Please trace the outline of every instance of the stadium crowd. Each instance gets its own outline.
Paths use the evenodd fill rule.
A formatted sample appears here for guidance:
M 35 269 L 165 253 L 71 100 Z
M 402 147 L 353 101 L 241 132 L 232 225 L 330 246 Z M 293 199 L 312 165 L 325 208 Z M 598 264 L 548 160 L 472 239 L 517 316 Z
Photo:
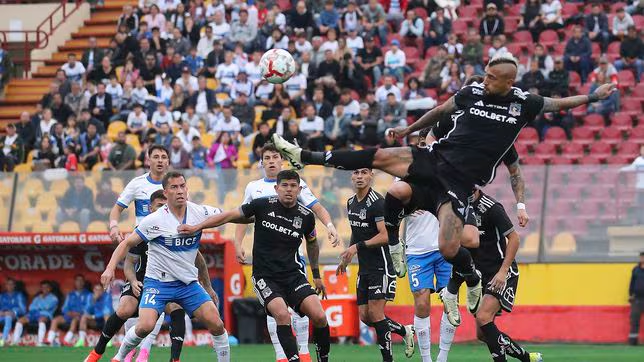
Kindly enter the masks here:
M 146 147 L 157 142 L 169 148 L 173 168 L 213 168 L 222 169 L 247 166 L 257 160 L 257 153 L 273 131 L 310 149 L 321 150 L 330 147 L 390 147 L 406 141 L 386 137 L 385 129 L 406 124 L 455 93 L 471 75 L 482 74 L 486 60 L 500 52 L 510 52 L 521 61 L 517 83 L 523 90 L 559 98 L 571 92 L 587 93 L 608 80 L 619 85 L 621 92 L 608 99 L 591 105 L 579 115 L 568 112 L 542 114 L 533 125 L 542 140 L 550 128 L 562 128 L 569 139 L 586 114 L 599 113 L 608 127 L 614 114 L 625 113 L 631 126 L 641 114 L 644 89 L 639 81 L 644 67 L 644 47 L 641 30 L 644 25 L 644 2 L 620 3 L 543 0 L 514 1 L 404 0 L 248 1 L 142 0 L 137 8 L 126 4 L 108 49 L 98 48 L 96 38 L 90 38 L 80 60 L 71 52 L 33 114 L 24 112 L 0 140 L 0 169 L 10 171 L 18 164 L 29 162 L 34 170 L 64 168 L 71 170 L 101 168 L 115 170 L 132 169 L 146 165 Z M 259 60 L 265 51 L 276 48 L 287 49 L 296 59 L 297 71 L 285 84 L 271 84 L 261 78 Z

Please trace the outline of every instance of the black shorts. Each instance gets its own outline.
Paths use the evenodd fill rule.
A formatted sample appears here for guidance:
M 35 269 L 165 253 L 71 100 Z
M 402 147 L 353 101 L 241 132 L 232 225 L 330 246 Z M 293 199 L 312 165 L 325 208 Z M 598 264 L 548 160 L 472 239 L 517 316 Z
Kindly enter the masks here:
M 508 278 L 506 280 L 506 285 L 503 291 L 500 292 L 488 290 L 488 284 L 493 278 L 495 274 L 484 274 L 482 277 L 482 282 L 484 290 L 483 295 L 487 294 L 492 296 L 499 300 L 501 306 L 501 310 L 509 313 L 512 312 L 514 302 L 518 286 L 519 276 L 518 271 L 511 268 L 508 274 Z
M 438 217 L 438 211 L 441 205 L 450 202 L 454 213 L 465 223 L 470 212 L 469 204 L 473 199 L 474 182 L 467 181 L 467 177 L 450 165 L 436 152 L 428 149 L 412 146 L 413 161 L 408 170 L 408 176 L 402 180 L 411 185 L 414 194 L 413 207 L 426 210 Z
M 257 276 L 252 277 L 253 288 L 260 302 L 264 307 L 268 316 L 270 313 L 266 307 L 272 300 L 279 297 L 283 299 L 289 307 L 302 316 L 303 316 L 299 309 L 300 305 L 304 299 L 311 295 L 317 295 L 314 289 L 303 274 L 298 272 L 291 275 L 277 278 L 273 278 Z
M 395 276 L 389 276 L 385 273 L 379 274 L 370 274 L 358 275 L 357 282 L 357 305 L 363 305 L 367 304 L 369 300 L 380 300 L 393 301 L 395 297 L 397 282 Z
M 130 296 L 140 301 L 141 296 L 139 295 L 138 297 L 133 294 L 133 291 L 130 282 L 126 282 L 123 286 L 121 292 L 121 298 L 124 296 Z

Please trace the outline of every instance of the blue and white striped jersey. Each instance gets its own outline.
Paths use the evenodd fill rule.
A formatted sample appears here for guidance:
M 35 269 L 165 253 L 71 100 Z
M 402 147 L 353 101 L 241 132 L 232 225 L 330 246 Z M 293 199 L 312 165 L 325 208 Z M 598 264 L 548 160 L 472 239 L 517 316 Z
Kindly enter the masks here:
M 141 220 L 150 213 L 150 197 L 154 191 L 162 189 L 161 181 L 156 181 L 151 178 L 149 173 L 146 173 L 133 179 L 128 183 L 116 202 L 120 207 L 127 208 L 133 200 L 135 205 L 136 224 L 140 224 Z

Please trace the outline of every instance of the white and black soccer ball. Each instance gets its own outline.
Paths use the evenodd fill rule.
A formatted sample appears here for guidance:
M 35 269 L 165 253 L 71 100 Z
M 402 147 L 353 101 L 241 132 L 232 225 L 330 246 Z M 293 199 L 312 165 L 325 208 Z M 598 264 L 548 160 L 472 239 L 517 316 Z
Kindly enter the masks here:
M 292 76 L 295 71 L 295 61 L 291 54 L 287 51 L 282 49 L 271 49 L 263 54 L 260 61 L 260 69 L 262 77 L 271 83 L 278 84 L 284 83 Z

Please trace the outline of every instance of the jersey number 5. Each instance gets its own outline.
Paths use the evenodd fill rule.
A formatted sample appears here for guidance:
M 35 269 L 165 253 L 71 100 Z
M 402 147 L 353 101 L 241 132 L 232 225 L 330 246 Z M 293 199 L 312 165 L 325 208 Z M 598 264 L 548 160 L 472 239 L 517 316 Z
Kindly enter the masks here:
M 418 287 L 419 285 L 419 281 L 416 273 L 412 273 L 411 275 L 410 273 L 410 277 L 412 281 L 412 284 L 414 287 Z

